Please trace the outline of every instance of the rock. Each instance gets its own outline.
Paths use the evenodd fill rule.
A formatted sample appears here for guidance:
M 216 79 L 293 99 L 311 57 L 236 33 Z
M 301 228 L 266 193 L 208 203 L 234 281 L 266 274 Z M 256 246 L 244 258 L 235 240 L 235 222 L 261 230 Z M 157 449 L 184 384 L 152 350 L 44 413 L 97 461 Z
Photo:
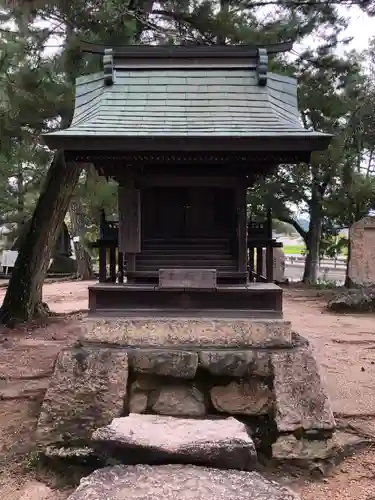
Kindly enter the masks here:
M 149 398 L 150 394 L 159 392 L 162 384 L 162 379 L 156 376 L 142 374 L 138 374 L 136 379 L 131 385 L 129 399 L 129 409 L 128 407 L 130 413 L 144 413 L 147 409 L 150 399 L 155 401 L 155 397 L 153 398 Z
M 17 500 L 50 500 L 54 498 L 55 492 L 50 488 L 46 485 L 40 482 L 36 481 L 27 481 L 20 492 Z
M 251 470 L 256 462 L 256 452 L 254 444 L 246 429 L 245 425 L 232 417 L 224 419 L 188 419 L 155 415 L 142 415 L 132 414 L 126 417 L 114 419 L 110 425 L 100 428 L 93 433 L 93 446 L 105 451 L 106 456 L 113 454 L 125 463 L 146 463 L 150 464 L 169 463 L 202 464 L 213 467 Z
M 69 443 L 74 442 L 75 446 L 84 445 L 91 436 L 93 430 L 111 422 L 113 418 L 121 416 L 123 412 L 128 373 L 128 362 L 127 353 L 117 349 L 97 349 L 85 347 L 81 349 L 64 350 L 58 354 L 53 374 L 43 402 L 37 428 L 37 440 L 42 443 L 69 447 Z
M 152 407 L 153 411 L 162 415 L 177 416 L 190 416 L 194 417 L 203 416 L 206 414 L 206 408 L 204 400 L 204 396 L 195 386 L 172 385 L 174 386 L 165 386 L 161 388 L 156 401 Z
M 169 376 L 178 378 L 191 379 L 195 376 L 198 365 L 198 354 L 193 352 L 183 351 L 176 351 L 172 350 L 166 351 L 154 351 L 137 349 L 133 353 L 131 359 L 131 365 L 134 371 L 139 373 L 154 374 L 164 376 Z
M 47 446 L 44 453 L 46 457 L 50 458 L 73 459 L 88 459 L 95 456 L 95 452 L 92 448 L 86 447 L 81 448 L 75 447 L 63 447 Z
M 136 392 L 130 395 L 129 406 L 129 412 L 131 413 L 135 413 L 139 414 L 143 413 L 147 410 L 148 402 L 148 397 L 146 393 Z
M 281 460 L 293 460 L 304 461 L 325 460 L 339 454 L 345 455 L 351 451 L 353 451 L 362 445 L 370 443 L 369 441 L 353 434 L 341 432 L 336 432 L 332 438 L 320 440 L 297 439 L 293 434 L 280 436 L 272 446 L 272 457 Z
M 335 422 L 329 400 L 319 372 L 317 364 L 310 347 L 300 347 L 292 350 L 280 350 L 273 353 L 271 358 L 274 375 L 274 386 L 276 413 L 275 418 L 279 432 L 292 432 L 296 430 L 325 429 L 331 430 L 335 428 Z
M 23 399 L 36 399 L 42 397 L 46 390 L 48 386 L 49 382 L 48 378 L 39 378 L 34 380 L 18 381 L 7 381 L 7 382 L 4 388 L 0 388 L 0 400 Z
M 221 470 L 189 465 L 169 465 L 153 466 L 147 465 L 123 466 L 119 465 L 98 470 L 81 480 L 80 485 L 74 493 L 67 500 L 153 500 L 157 499 L 170 500 L 216 500 L 220 499 L 233 500 L 299 500 L 298 496 L 287 488 L 266 479 L 256 472 L 250 472 L 230 470 Z
M 242 351 L 234 350 L 236 351 L 220 350 L 222 351 L 201 351 L 199 355 L 201 366 L 213 375 L 226 376 L 243 377 L 246 375 L 261 376 L 266 377 L 271 376 L 270 352 L 252 350 Z
M 141 375 L 137 375 L 136 379 L 131 385 L 131 393 L 140 391 L 143 392 L 148 392 L 156 390 L 160 388 L 162 384 L 162 380 L 158 377 L 147 375 L 139 374 Z
M 210 391 L 212 403 L 218 411 L 231 414 L 254 415 L 262 415 L 267 414 L 272 407 L 273 403 L 273 394 L 266 384 L 259 380 L 255 379 L 251 379 L 250 381 L 246 382 L 242 380 L 238 382 L 234 381 L 225 386 L 215 386 Z
M 329 310 L 337 312 L 367 312 L 375 310 L 375 288 L 371 288 L 359 287 L 361 288 L 347 290 L 336 295 L 328 302 L 327 307 Z
M 193 346 L 201 348 L 241 348 L 245 349 L 255 347 L 283 347 L 292 345 L 292 334 L 290 322 L 280 319 L 258 319 L 244 320 L 222 319 L 218 320 L 200 319 L 176 319 L 172 318 L 164 319 L 94 319 L 90 318 L 84 321 L 85 332 L 83 340 L 126 346 L 149 348 L 161 346 L 188 350 Z

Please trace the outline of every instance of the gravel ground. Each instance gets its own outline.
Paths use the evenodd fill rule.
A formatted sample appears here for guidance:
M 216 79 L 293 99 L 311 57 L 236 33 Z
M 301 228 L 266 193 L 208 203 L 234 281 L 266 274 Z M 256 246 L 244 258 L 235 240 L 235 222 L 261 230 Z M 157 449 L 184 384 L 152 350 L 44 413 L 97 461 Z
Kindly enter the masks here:
M 65 282 L 44 285 L 44 299 L 53 311 L 67 315 L 48 320 L 43 324 L 33 325 L 10 332 L 4 331 L 0 339 L 0 390 L 2 397 L 0 404 L 0 483 L 0 500 L 64 500 L 68 495 L 70 489 L 62 490 L 54 477 L 35 477 L 35 473 L 25 471 L 25 457 L 33 443 L 33 435 L 44 390 L 47 384 L 57 352 L 74 341 L 80 333 L 79 323 L 85 313 L 73 313 L 87 308 L 87 282 Z M 317 297 L 317 292 L 296 287 L 285 289 L 284 309 L 286 319 L 291 320 L 295 330 L 309 338 L 313 345 L 324 376 L 336 415 L 344 425 L 360 428 L 365 434 L 375 436 L 375 334 L 374 317 L 370 315 L 334 315 L 323 310 L 327 298 Z M 302 500 L 348 500 L 375 500 L 375 451 L 371 448 L 345 461 L 328 477 L 321 481 L 315 481 L 299 476 L 292 478 L 292 486 L 301 494 Z M 35 482 L 36 478 L 42 480 L 54 489 L 58 485 L 60 489 L 48 490 L 45 485 Z M 0 299 L 6 291 L 0 288 Z

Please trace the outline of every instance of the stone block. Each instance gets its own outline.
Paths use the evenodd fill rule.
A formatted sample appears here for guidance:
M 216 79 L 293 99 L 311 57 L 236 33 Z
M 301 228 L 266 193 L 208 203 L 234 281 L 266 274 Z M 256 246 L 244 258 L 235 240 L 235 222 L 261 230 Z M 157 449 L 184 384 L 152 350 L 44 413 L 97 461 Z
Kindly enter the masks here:
M 275 282 L 282 283 L 285 279 L 285 254 L 281 248 L 273 248 L 273 278 Z M 266 249 L 263 249 L 262 254 L 263 252 L 263 265 L 262 270 L 263 276 L 266 276 Z
M 253 471 L 222 470 L 191 465 L 162 465 L 158 466 L 144 465 L 125 466 L 118 465 L 99 469 L 82 479 L 76 491 L 69 496 L 68 500 L 153 500 L 157 499 L 172 500 L 191 498 L 195 500 L 216 500 L 220 499 L 233 500 L 299 500 L 299 496 L 286 487 L 265 478 L 258 473 Z
M 199 354 L 200 365 L 213 375 L 222 376 L 230 376 L 237 377 L 252 376 L 269 377 L 272 375 L 271 364 L 271 353 L 266 351 L 250 350 L 245 351 L 235 350 L 221 350 L 219 351 L 201 351 Z
M 141 463 L 156 464 L 170 461 L 191 464 L 202 464 L 214 467 L 235 469 L 252 470 L 256 462 L 256 452 L 254 444 L 246 429 L 245 425 L 234 418 L 216 419 L 191 419 L 154 415 L 136 415 L 132 414 L 126 417 L 114 419 L 111 424 L 95 431 L 92 436 L 94 448 L 108 456 L 114 456 L 127 464 Z
M 276 419 L 277 428 L 281 432 L 292 432 L 298 430 L 311 430 L 334 429 L 335 423 L 330 402 L 323 384 L 317 364 L 310 347 L 306 346 L 288 350 L 274 351 L 271 358 L 274 375 L 274 384 Z
M 198 417 L 206 415 L 206 408 L 204 396 L 195 386 L 175 385 L 165 386 L 161 388 L 156 400 L 151 409 L 156 413 L 163 415 L 176 416 L 185 416 Z
M 19 494 L 15 493 L 17 500 L 46 500 L 57 499 L 57 492 L 53 490 L 45 484 L 35 480 L 31 480 L 26 482 L 18 493 Z
M 280 436 L 272 446 L 272 457 L 279 460 L 292 460 L 305 461 L 326 460 L 340 454 L 346 454 L 350 451 L 354 451 L 360 447 L 369 444 L 369 440 L 359 436 L 350 433 L 340 432 L 335 432 L 332 438 L 326 439 L 317 439 L 311 440 L 303 438 L 298 440 L 293 434 Z
M 373 286 L 375 283 L 375 268 L 373 264 L 375 257 L 375 217 L 371 216 L 367 216 L 353 224 L 349 230 L 349 237 L 351 246 L 350 259 L 348 267 L 348 273 L 351 280 L 358 286 Z
M 269 320 L 263 319 L 236 320 L 180 319 L 125 319 L 90 319 L 85 321 L 85 329 L 83 341 L 92 342 L 104 342 L 108 344 L 147 348 L 156 347 L 180 347 L 186 350 L 191 347 L 208 348 L 240 348 L 245 349 L 254 347 L 261 348 L 293 346 L 292 332 L 290 322 L 276 319 Z
M 191 379 L 195 376 L 198 365 L 198 355 L 197 353 L 180 350 L 152 350 L 143 350 L 137 349 L 131 353 L 131 365 L 134 371 L 139 373 L 152 374 L 164 376 L 169 376 L 178 378 Z
M 252 415 L 252 416 L 268 414 L 273 404 L 273 393 L 265 383 L 256 379 L 252 379 L 248 381 L 234 381 L 224 386 L 215 386 L 210 390 L 212 405 L 220 412 L 236 415 Z
M 148 403 L 148 397 L 147 393 L 135 392 L 131 394 L 130 393 L 129 402 L 129 412 L 132 413 L 140 414 L 144 413 L 147 409 Z
M 159 287 L 171 289 L 171 288 L 182 289 L 188 288 L 189 289 L 215 289 L 217 284 L 216 269 L 159 269 Z
M 121 416 L 124 406 L 128 373 L 128 358 L 127 353 L 117 349 L 98 349 L 85 347 L 60 352 L 56 361 L 53 375 L 45 395 L 37 427 L 37 441 L 46 444 L 53 444 L 60 443 L 66 447 L 72 442 L 77 445 L 90 437 L 93 430 L 111 422 L 113 418 Z

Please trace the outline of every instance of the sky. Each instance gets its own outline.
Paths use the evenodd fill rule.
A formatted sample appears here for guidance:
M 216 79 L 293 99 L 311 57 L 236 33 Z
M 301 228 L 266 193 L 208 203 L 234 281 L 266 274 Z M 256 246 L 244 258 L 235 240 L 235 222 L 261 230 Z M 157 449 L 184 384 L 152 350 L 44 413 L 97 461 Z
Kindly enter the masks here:
M 357 7 L 339 7 L 340 13 L 350 19 L 349 27 L 344 34 L 353 38 L 352 43 L 348 46 L 338 48 L 337 52 L 342 54 L 349 49 L 354 49 L 358 51 L 361 51 L 367 48 L 369 39 L 375 36 L 375 17 L 371 18 Z M 57 38 L 51 38 L 49 45 L 51 46 L 46 48 L 46 54 L 54 53 L 59 45 L 61 44 L 61 39 Z M 304 43 L 313 44 L 314 40 L 313 37 Z M 46 23 L 40 23 L 41 26 L 45 27 Z M 294 46 L 297 51 L 299 46 Z
M 350 23 L 349 27 L 346 32 L 347 35 L 354 38 L 352 43 L 350 47 L 358 50 L 362 50 L 367 48 L 369 39 L 375 36 L 375 18 L 371 18 L 361 11 L 358 7 L 346 8 L 343 7 L 339 9 L 347 16 L 350 17 Z

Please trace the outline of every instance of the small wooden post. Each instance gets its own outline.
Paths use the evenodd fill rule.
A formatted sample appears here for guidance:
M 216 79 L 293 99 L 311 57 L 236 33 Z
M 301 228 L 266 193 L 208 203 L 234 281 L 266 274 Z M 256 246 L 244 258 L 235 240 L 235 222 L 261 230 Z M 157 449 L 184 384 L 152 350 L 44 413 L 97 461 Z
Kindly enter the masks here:
M 272 210 L 268 208 L 267 213 L 267 235 L 266 258 L 266 276 L 267 282 L 272 283 L 273 281 L 273 257 L 272 234 Z
M 118 279 L 119 283 L 124 283 L 124 257 L 122 252 L 118 251 L 118 275 L 119 273 Z
M 273 281 L 273 251 L 272 242 L 268 242 L 267 244 L 266 251 L 266 274 L 267 282 L 272 283 Z
M 105 283 L 107 278 L 107 268 L 106 270 L 107 261 L 106 263 L 107 257 L 107 250 L 105 246 L 100 245 L 99 248 L 99 282 L 101 283 Z
M 272 240 L 272 210 L 269 208 L 267 211 L 267 238 L 270 240 Z
M 255 272 L 254 265 L 255 265 L 254 258 L 254 247 L 253 245 L 249 246 L 251 245 L 248 246 L 249 256 L 248 266 L 249 270 L 249 277 L 251 282 L 255 281 L 254 280 L 254 275 L 253 273 Z
M 110 264 L 109 262 L 110 268 L 110 278 L 111 282 L 116 282 L 116 247 L 113 245 L 112 244 L 109 251 L 110 259 Z
M 263 270 L 263 250 L 262 246 L 257 246 L 256 250 L 257 254 L 256 259 L 256 280 L 257 282 L 261 282 L 261 278 Z

